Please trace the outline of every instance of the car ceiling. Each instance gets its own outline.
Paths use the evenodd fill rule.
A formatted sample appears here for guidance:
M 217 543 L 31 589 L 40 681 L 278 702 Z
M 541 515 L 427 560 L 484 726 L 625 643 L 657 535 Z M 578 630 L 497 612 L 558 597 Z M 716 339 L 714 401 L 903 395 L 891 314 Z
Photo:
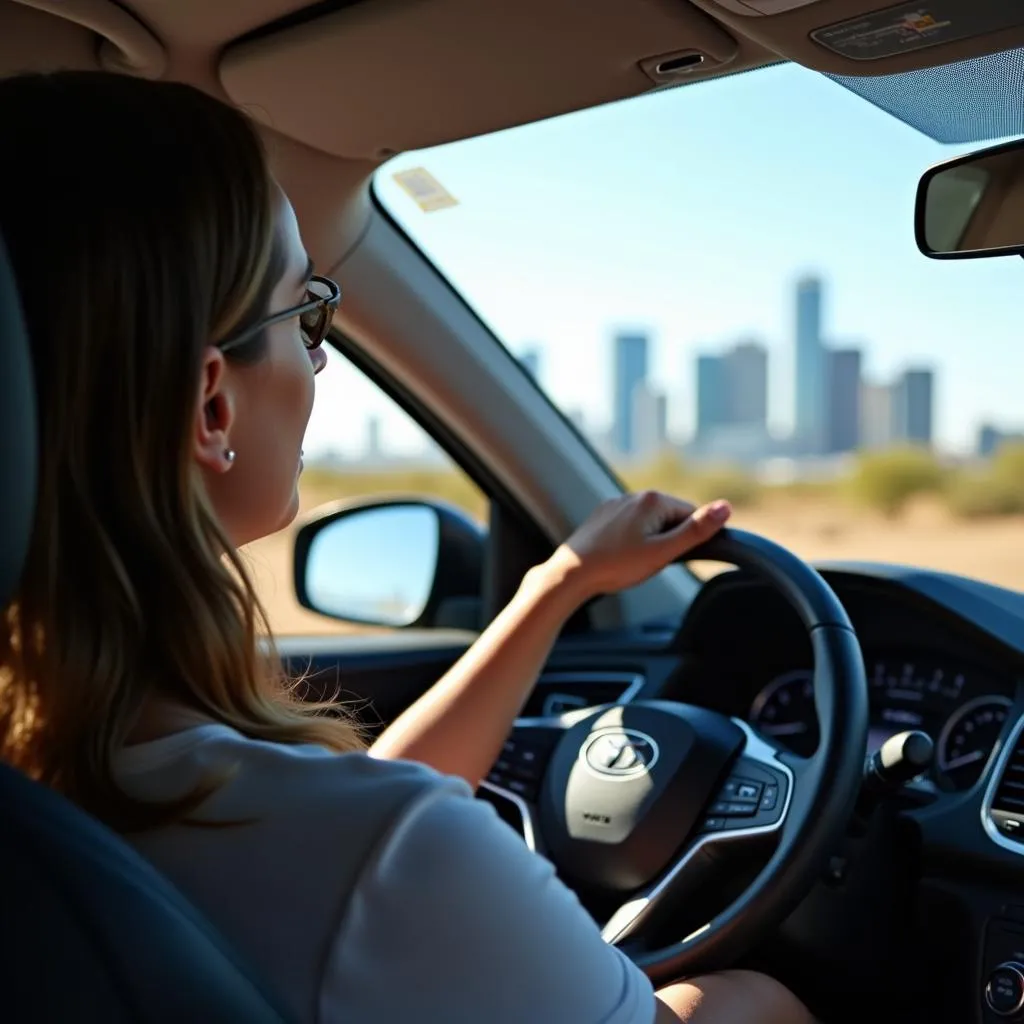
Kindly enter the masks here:
M 367 215 L 366 184 L 375 166 L 395 153 L 478 135 L 641 94 L 660 86 L 654 67 L 666 57 L 696 52 L 704 61 L 684 79 L 693 81 L 789 59 L 831 75 L 891 75 L 1024 45 L 1024 13 L 1016 27 L 872 61 L 849 60 L 813 41 L 812 31 L 892 5 L 870 0 L 659 0 L 539 0 L 336 0 L 309 5 L 285 0 L 0 0 L 0 74 L 59 67 L 103 67 L 188 81 L 245 108 L 264 128 L 278 175 L 293 198 L 310 248 L 321 267 L 334 266 L 358 239 Z M 966 14 L 975 0 L 942 0 L 942 7 Z M 795 9 L 759 16 L 753 6 L 772 10 L 798 3 Z

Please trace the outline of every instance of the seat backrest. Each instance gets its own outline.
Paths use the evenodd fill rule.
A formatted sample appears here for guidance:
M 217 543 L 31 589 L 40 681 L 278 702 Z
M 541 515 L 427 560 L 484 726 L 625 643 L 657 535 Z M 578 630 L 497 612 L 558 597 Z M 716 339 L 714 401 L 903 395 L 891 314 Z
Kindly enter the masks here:
M 219 935 L 175 889 L 118 837 L 55 793 L 0 764 L 0 1019 L 6 1022 L 86 1022 L 158 1024 L 282 1024 L 285 1018 Z M 37 429 L 29 344 L 7 255 L 0 240 L 0 609 L 8 603 L 23 566 L 33 518 L 37 474 Z

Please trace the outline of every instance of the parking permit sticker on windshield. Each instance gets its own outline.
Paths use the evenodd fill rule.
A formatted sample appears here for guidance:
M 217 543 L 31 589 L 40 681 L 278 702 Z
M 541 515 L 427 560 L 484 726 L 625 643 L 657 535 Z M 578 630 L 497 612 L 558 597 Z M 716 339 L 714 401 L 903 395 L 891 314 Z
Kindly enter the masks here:
M 395 173 L 393 179 L 417 204 L 425 212 L 433 212 L 458 205 L 458 200 L 453 196 L 425 169 L 421 167 Z
M 931 46 L 969 38 L 1024 25 L 1024 5 L 1006 0 L 926 0 L 903 4 L 811 32 L 811 39 L 839 54 L 854 60 L 865 61 L 881 59 L 926 48 Z

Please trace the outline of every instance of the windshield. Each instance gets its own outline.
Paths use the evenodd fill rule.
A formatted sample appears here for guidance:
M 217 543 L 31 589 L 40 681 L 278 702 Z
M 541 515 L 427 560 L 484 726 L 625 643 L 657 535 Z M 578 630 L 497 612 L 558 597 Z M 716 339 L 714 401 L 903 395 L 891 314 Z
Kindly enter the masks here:
M 796 66 L 786 65 L 672 90 L 457 144 L 400 156 L 381 169 L 375 183 L 380 202 L 631 486 L 655 486 L 698 499 L 722 493 L 738 505 L 734 524 L 764 533 L 811 559 L 894 561 L 944 569 L 1024 588 L 1024 409 L 1020 315 L 1024 268 L 1018 258 L 944 262 L 923 258 L 914 243 L 913 212 L 917 181 L 925 167 L 973 147 L 941 145 L 828 79 Z

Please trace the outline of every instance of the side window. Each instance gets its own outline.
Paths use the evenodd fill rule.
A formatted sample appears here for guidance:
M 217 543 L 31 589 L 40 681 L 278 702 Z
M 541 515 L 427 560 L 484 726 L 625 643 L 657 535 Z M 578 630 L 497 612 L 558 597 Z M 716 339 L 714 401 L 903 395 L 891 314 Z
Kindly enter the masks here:
M 304 445 L 304 467 L 300 482 L 300 512 L 294 524 L 245 548 L 250 569 L 276 635 L 349 633 L 388 626 L 361 626 L 308 611 L 299 605 L 293 585 L 293 553 L 297 531 L 318 507 L 341 500 L 411 497 L 440 500 L 457 507 L 482 525 L 486 520 L 487 498 L 410 416 L 342 355 L 332 349 L 327 367 L 317 376 L 317 394 Z M 403 521 L 397 516 L 365 517 L 363 525 L 346 531 L 345 542 L 332 553 L 331 564 L 346 583 L 346 592 L 334 602 L 355 601 L 365 608 L 367 587 L 377 587 L 390 571 L 402 577 L 425 576 L 430 553 L 424 550 L 431 538 L 408 513 Z M 380 620 L 398 625 L 402 618 L 383 607 Z M 396 530 L 404 549 L 395 551 Z

